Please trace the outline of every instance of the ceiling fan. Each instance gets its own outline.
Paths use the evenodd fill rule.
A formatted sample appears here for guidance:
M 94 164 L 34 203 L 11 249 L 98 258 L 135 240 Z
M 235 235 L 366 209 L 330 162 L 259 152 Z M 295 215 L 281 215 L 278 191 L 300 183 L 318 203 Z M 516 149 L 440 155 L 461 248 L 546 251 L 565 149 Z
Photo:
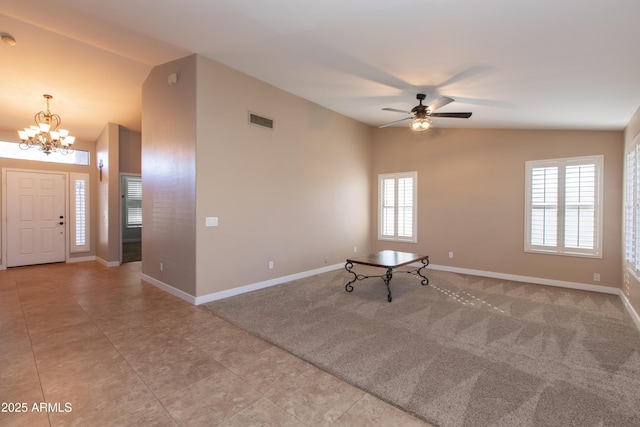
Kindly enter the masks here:
M 408 117 L 379 126 L 380 129 L 403 121 L 412 119 L 411 125 L 411 129 L 415 131 L 425 131 L 433 126 L 430 117 L 468 118 L 473 114 L 470 112 L 452 112 L 436 113 L 434 111 L 454 101 L 454 99 L 445 96 L 441 97 L 431 104 L 426 106 L 422 103 L 426 96 L 427 95 L 419 93 L 416 97 L 419 101 L 419 105 L 416 106 L 410 111 L 401 110 L 393 108 L 384 108 L 381 110 L 410 114 L 410 117 Z

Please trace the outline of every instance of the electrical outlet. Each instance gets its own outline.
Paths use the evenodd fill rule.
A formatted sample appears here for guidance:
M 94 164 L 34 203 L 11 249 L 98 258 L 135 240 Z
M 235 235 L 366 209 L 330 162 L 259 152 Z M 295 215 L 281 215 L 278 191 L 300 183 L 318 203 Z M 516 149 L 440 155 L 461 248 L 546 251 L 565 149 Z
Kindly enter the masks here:
M 268 266 L 268 267 L 270 270 L 274 268 L 274 264 L 273 261 L 269 261 Z
M 159 266 L 161 273 L 163 270 L 163 263 L 160 263 Z
M 357 253 L 357 246 L 354 246 L 354 253 Z
M 455 252 L 451 251 L 448 253 L 448 257 L 450 258 L 454 258 L 454 253 Z
M 600 274 L 598 273 L 594 273 L 593 276 L 593 281 L 598 282 L 600 282 Z

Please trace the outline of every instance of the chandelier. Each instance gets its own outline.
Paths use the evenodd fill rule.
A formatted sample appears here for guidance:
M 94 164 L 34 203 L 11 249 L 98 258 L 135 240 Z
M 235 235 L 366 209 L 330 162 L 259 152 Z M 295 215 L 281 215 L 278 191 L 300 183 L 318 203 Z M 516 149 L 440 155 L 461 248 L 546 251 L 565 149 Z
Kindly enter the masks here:
M 64 129 L 59 129 L 61 119 L 59 115 L 50 113 L 49 102 L 53 97 L 50 95 L 46 94 L 42 96 L 46 99 L 47 108 L 46 112 L 40 111 L 34 117 L 36 125 L 18 131 L 20 139 L 20 148 L 26 150 L 34 147 L 48 155 L 55 151 L 65 155 L 74 152 L 72 146 L 76 137 L 69 135 L 69 131 Z

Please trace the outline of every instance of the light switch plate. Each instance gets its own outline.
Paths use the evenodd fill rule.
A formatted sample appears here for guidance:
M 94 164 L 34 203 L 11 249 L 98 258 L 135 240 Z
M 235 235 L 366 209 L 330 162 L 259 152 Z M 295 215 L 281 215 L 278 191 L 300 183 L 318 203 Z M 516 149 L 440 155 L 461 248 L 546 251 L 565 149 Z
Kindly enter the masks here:
M 207 227 L 218 226 L 218 217 L 206 217 L 206 224 L 205 224 Z

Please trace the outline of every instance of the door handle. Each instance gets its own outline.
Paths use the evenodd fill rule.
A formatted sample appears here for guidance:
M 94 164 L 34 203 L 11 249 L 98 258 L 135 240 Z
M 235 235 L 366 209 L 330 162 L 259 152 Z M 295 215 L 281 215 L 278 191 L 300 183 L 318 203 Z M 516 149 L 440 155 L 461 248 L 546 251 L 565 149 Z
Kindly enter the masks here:
M 59 224 L 60 225 L 64 225 L 64 222 L 60 221 Z

